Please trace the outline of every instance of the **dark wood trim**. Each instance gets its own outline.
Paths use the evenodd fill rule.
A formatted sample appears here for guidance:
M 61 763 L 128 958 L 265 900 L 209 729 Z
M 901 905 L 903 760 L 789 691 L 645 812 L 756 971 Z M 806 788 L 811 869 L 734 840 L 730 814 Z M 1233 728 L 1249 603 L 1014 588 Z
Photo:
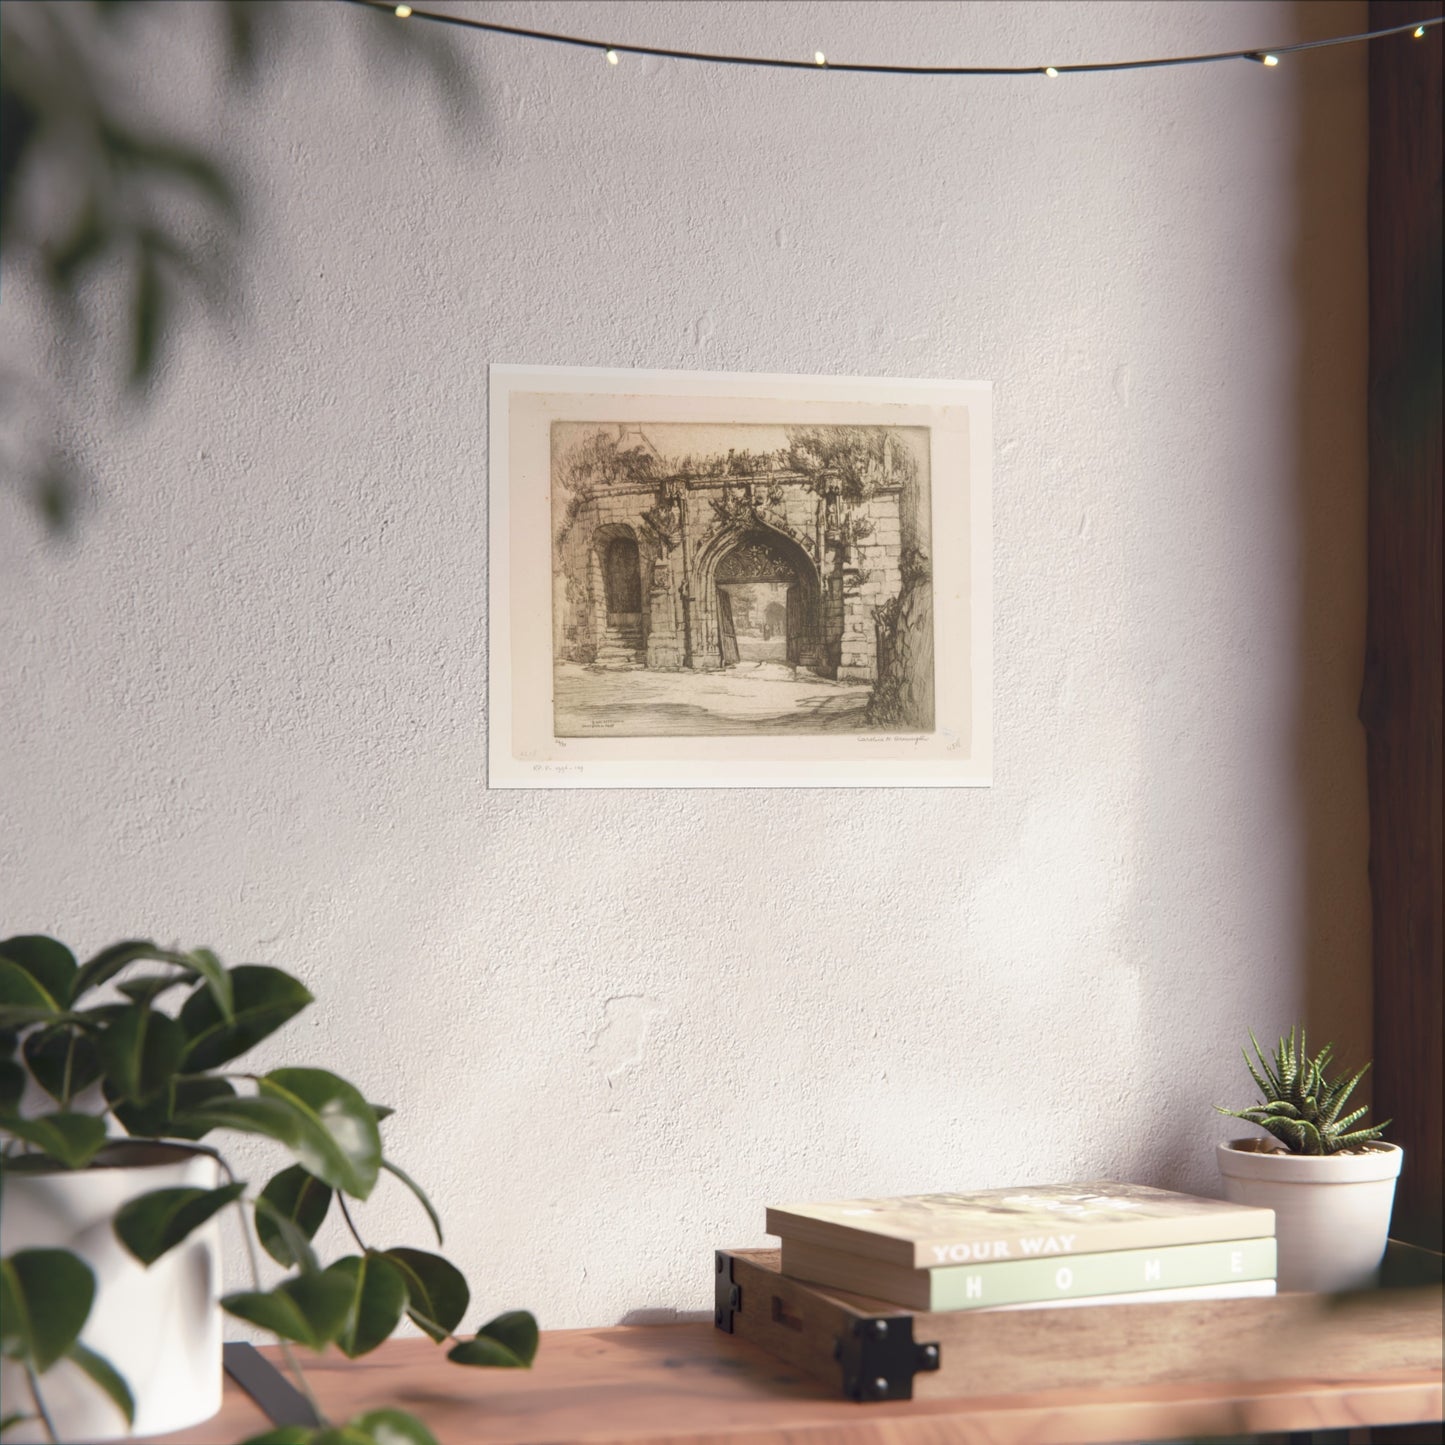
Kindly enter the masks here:
M 1418 41 L 1406 36 L 1374 42 L 1369 46 L 1369 452 L 1367 645 L 1360 714 L 1367 735 L 1372 906 L 1375 1118 L 1394 1118 L 1387 1134 L 1407 1152 L 1392 1225 L 1396 1236 L 1439 1250 L 1442 1246 L 1442 938 L 1442 543 L 1442 128 L 1442 32 L 1437 28 Z M 1371 28 L 1408 23 L 1441 15 L 1440 0 L 1371 0 Z

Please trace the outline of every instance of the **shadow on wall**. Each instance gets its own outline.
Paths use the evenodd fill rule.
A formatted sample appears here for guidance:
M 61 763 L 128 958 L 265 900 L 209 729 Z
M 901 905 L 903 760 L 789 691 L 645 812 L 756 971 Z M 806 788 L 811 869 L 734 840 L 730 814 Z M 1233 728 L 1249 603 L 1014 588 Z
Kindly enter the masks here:
M 1244 854 L 1285 837 L 1297 867 L 1280 869 L 1279 933 L 1294 948 L 1293 954 L 1245 960 L 1240 980 L 1275 975 L 1277 998 L 1293 998 L 1315 1049 L 1332 1039 L 1341 1064 L 1360 1065 L 1370 1056 L 1371 977 L 1365 736 L 1356 714 L 1363 665 L 1366 611 L 1366 425 L 1368 310 L 1365 192 L 1367 137 L 1363 47 L 1346 47 L 1302 57 L 1292 79 L 1296 95 L 1293 211 L 1295 232 L 1286 323 L 1292 322 L 1297 345 L 1290 362 L 1294 407 L 1278 416 L 1292 456 L 1292 547 L 1280 551 L 1295 562 L 1292 712 L 1288 733 L 1258 740 L 1257 758 L 1274 754 L 1287 774 L 1269 797 L 1292 812 L 1260 831 L 1241 818 L 1238 871 L 1248 867 Z M 1122 1163 L 1164 1187 L 1218 1189 L 1207 1139 L 1227 1134 L 1208 1106 L 1229 1099 L 1190 1099 L 1191 1128 L 1157 1135 L 1158 1151 Z M 1238 1036 L 1202 1036 L 1199 1057 L 1235 1060 L 1239 1096 L 1250 1088 L 1239 1051 L 1252 1027 L 1267 1051 L 1296 1019 L 1248 1016 L 1245 1005 L 1224 996 L 1214 1017 L 1239 1019 Z M 1368 28 L 1366 4 L 1321 7 L 1299 0 L 1292 36 L 1311 39 Z M 1163 792 L 1178 763 L 1165 748 L 1146 750 L 1146 787 Z M 1178 1020 L 1179 1002 L 1162 990 L 1149 1001 L 1163 1037 Z M 1247 648 L 1250 638 L 1242 631 L 1230 644 Z M 1222 993 L 1234 987 L 1230 976 L 1216 981 Z M 1233 901 L 1225 897 L 1220 910 L 1227 918 Z M 1368 1074 L 1359 1101 L 1367 1101 Z
M 52 331 L 62 344 L 30 347 L 32 366 L 45 354 L 44 371 L 32 375 L 23 364 L 0 367 L 0 485 L 25 493 L 53 535 L 61 533 L 83 508 L 90 481 L 70 460 L 73 417 L 53 409 L 56 395 L 78 397 L 80 406 L 105 407 L 111 380 L 123 387 L 119 408 L 127 416 L 145 405 L 192 301 L 216 317 L 235 321 L 240 311 L 237 260 L 244 247 L 248 218 L 241 158 L 197 144 L 153 121 L 167 73 L 152 55 L 161 24 L 169 29 L 167 63 L 181 62 L 212 77 L 217 89 L 254 87 L 294 50 L 321 64 L 314 41 L 343 33 L 408 83 L 417 67 L 430 88 L 464 113 L 450 119 L 448 134 L 474 131 L 476 90 L 442 27 L 404 26 L 352 7 L 290 7 L 235 0 L 185 8 L 150 0 L 113 5 L 37 0 L 29 5 L 0 7 L 0 252 L 5 256 L 5 284 L 37 299 L 45 331 Z

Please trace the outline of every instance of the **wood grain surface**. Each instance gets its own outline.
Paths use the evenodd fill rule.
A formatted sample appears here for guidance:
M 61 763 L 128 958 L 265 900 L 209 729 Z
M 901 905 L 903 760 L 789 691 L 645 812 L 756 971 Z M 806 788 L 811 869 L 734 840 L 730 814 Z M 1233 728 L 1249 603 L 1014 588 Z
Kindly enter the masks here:
M 1394 1119 L 1386 1135 L 1406 1150 L 1391 1232 L 1398 1237 L 1442 1249 L 1442 1095 L 1442 969 L 1442 643 L 1442 345 L 1442 30 L 1435 29 L 1419 40 L 1378 41 L 1369 47 L 1369 386 L 1368 605 L 1365 666 L 1359 713 L 1366 732 L 1370 817 L 1374 1028 L 1373 1117 Z M 1372 0 L 1371 27 L 1413 23 L 1442 14 L 1440 0 Z
M 1372 1424 L 1441 1418 L 1441 1368 L 1380 1370 L 1373 1375 L 1197 1384 L 1184 1381 L 1143 1387 L 1051 1389 L 1022 1395 L 987 1390 L 962 1398 L 856 1405 L 839 1400 L 809 1375 L 709 1324 L 547 1331 L 532 1371 L 482 1371 L 449 1365 L 440 1349 L 423 1340 L 394 1340 L 359 1362 L 328 1354 L 307 1370 L 322 1408 L 337 1420 L 385 1404 L 406 1408 L 426 1420 L 442 1445 L 520 1445 L 524 1442 L 576 1442 L 582 1445 L 826 1445 L 1061 1445 L 1319 1429 L 1353 1429 Z M 162 1437 L 169 1445 L 221 1445 L 265 1428 L 256 1408 L 229 1381 L 222 1414 L 193 1430 Z
M 1347 1361 L 1352 1374 L 1433 1369 L 1438 1380 L 1442 1356 L 1442 1300 L 1438 1256 L 1392 1247 L 1392 1260 L 1413 1255 L 1419 1277 L 1434 1277 L 1430 1285 L 1387 1289 L 1341 1297 L 1286 1293 L 1271 1298 L 1134 1304 L 1015 1312 L 914 1312 L 886 1302 L 814 1286 L 780 1275 L 778 1251 L 741 1251 L 731 1254 L 733 1280 L 741 1287 L 741 1307 L 732 1325 L 743 1338 L 816 1377 L 835 1393 L 843 1389 L 835 1349 L 861 1319 L 911 1317 L 914 1341 L 939 1345 L 940 1369 L 913 1377 L 915 1399 L 951 1399 L 1067 1389 L 1122 1389 L 1196 1381 L 1281 1383 L 1314 1380 L 1321 1361 Z

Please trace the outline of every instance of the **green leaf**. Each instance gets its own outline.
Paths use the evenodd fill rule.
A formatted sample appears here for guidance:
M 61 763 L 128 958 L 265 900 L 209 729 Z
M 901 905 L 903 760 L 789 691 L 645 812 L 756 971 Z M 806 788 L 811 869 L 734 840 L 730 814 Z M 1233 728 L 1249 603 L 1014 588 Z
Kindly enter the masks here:
M 124 1416 L 128 1425 L 134 1425 L 134 1402 L 126 1382 L 105 1357 L 91 1350 L 77 1340 L 67 1353 L 67 1357 L 81 1369 L 91 1380 L 105 1392 Z
M 99 1038 L 99 1054 L 106 1072 L 126 1099 L 142 1104 L 166 1088 L 179 1068 L 188 1043 L 181 1025 L 165 1014 L 140 1006 L 130 1006 L 115 1017 Z
M 362 1432 L 351 1424 L 340 1426 L 330 1426 L 319 1430 L 312 1436 L 311 1445 L 376 1445 L 371 1435 Z
M 7 1115 L 17 1110 L 24 1093 L 27 1077 L 25 1069 L 13 1059 L 0 1059 L 0 1116 Z
M 209 949 L 197 948 L 186 954 L 190 966 L 206 983 L 222 1019 L 227 1022 L 233 1021 L 234 1013 L 232 979 L 215 953 Z
M 72 1348 L 89 1315 L 95 1292 L 95 1278 L 89 1267 L 75 1255 L 64 1249 L 30 1249 L 19 1251 L 0 1262 L 0 1316 L 4 1316 L 0 1334 L 0 1348 L 10 1358 L 26 1358 L 41 1375 Z
M 155 1190 L 131 1199 L 118 1210 L 112 1222 L 115 1233 L 132 1255 L 148 1266 L 184 1240 L 218 1211 L 244 1193 L 245 1184 L 236 1182 L 211 1190 L 194 1187 L 178 1187 Z
M 28 1352 L 29 1340 L 29 1321 L 24 1309 L 24 1301 L 17 1281 L 13 1279 L 8 1259 L 0 1262 L 0 1357 L 24 1360 Z
M 376 1116 L 378 1123 L 396 1113 L 393 1107 L 372 1103 L 370 1106 Z
M 122 981 L 116 985 L 117 990 L 133 1003 L 147 1005 L 153 1004 L 155 1000 L 173 989 L 186 986 L 192 982 L 191 975 L 178 971 L 169 975 L 147 975 L 140 978 Z
M 433 1227 L 439 1246 L 443 1244 L 442 1227 L 437 1213 L 426 1194 L 413 1180 L 391 1161 L 384 1158 L 381 1161 L 381 1167 L 391 1173 L 410 1189 L 422 1205 Z
M 103 1119 L 93 1115 L 69 1112 L 56 1112 L 33 1118 L 8 1117 L 0 1118 L 0 1128 L 42 1150 L 45 1154 L 72 1169 L 84 1167 L 106 1142 L 106 1133 Z
M 166 1135 L 172 1112 L 172 1095 L 169 1087 L 154 1099 L 142 1104 L 126 1100 L 119 1088 L 112 1080 L 106 1079 L 103 1084 L 103 1092 L 112 1112 L 131 1137 L 158 1138 Z
M 399 1322 L 408 1298 L 407 1286 L 401 1271 L 381 1254 L 369 1250 L 365 1255 L 347 1257 L 335 1262 L 323 1273 L 346 1281 L 351 1293 L 351 1301 L 345 1321 L 336 1338 L 337 1346 L 350 1358 L 356 1358 L 374 1349 L 389 1337 Z
M 121 1002 L 112 1002 L 76 1010 L 62 1017 L 64 1022 L 72 1022 L 92 1036 L 97 1036 L 129 1009 L 129 1004 Z
M 352 1291 L 346 1278 L 323 1272 L 286 1281 L 271 1292 L 242 1292 L 225 1296 L 220 1302 L 226 1311 L 283 1338 L 298 1342 L 318 1351 L 334 1339 L 345 1323 L 352 1301 Z
M 237 1097 L 234 1087 L 225 1079 L 206 1077 L 184 1078 L 175 1079 L 166 1097 L 172 1116 L 164 1126 L 167 1137 L 198 1141 L 207 1131 L 207 1127 L 200 1125 L 192 1126 L 184 1123 L 177 1117 L 217 1099 Z
M 39 1418 L 33 1415 L 20 1412 L 15 1412 L 0 1418 L 0 1436 L 8 1430 L 26 1421 Z
M 59 1102 L 74 1097 L 95 1082 L 101 1075 L 102 1067 L 94 1041 L 89 1035 L 73 1025 L 33 1031 L 26 1036 L 23 1046 L 23 1055 L 31 1073 L 43 1089 Z
M 1332 1152 L 1350 1148 L 1382 1137 L 1384 1130 L 1394 1120 L 1388 1119 L 1376 1126 L 1341 1135 L 1334 1139 Z
M 332 1189 L 299 1165 L 292 1165 L 275 1175 L 261 1192 L 261 1197 L 283 1220 L 289 1220 L 305 1241 L 313 1239 L 328 1214 L 333 1195 Z M 292 1240 L 288 1241 L 275 1217 L 267 1211 L 258 1209 L 256 1216 L 257 1233 L 262 1246 L 271 1257 L 283 1266 L 291 1267 L 299 1263 Z
M 203 1133 L 214 1128 L 227 1128 L 272 1138 L 298 1153 L 300 1138 L 305 1122 L 289 1104 L 273 1098 L 235 1096 L 210 1100 L 176 1118 L 173 1122 L 176 1126 Z
M 126 940 L 104 948 L 81 967 L 74 981 L 71 996 L 72 1001 L 77 1000 L 84 994 L 108 981 L 131 963 L 142 960 L 173 962 L 174 958 L 170 951 L 161 949 L 150 940 Z
M 538 1328 L 534 1317 L 527 1311 L 511 1311 L 498 1316 L 480 1329 L 474 1339 L 461 1342 L 448 1352 L 448 1359 L 456 1363 L 486 1367 L 529 1368 L 535 1355 L 539 1339 Z
M 386 1257 L 402 1272 L 408 1291 L 408 1314 L 414 1322 L 437 1343 L 447 1337 L 461 1321 L 470 1301 L 469 1288 L 464 1277 L 449 1261 L 437 1255 L 414 1249 L 399 1247 L 385 1251 Z
M 208 1076 L 182 1077 L 175 1078 L 160 1095 L 143 1105 L 126 1101 L 114 1087 L 106 1086 L 105 1094 L 114 1114 L 132 1136 L 150 1138 L 165 1137 L 199 1141 L 210 1128 L 210 1124 L 186 1122 L 184 1116 L 215 1099 L 235 1097 L 236 1091 L 227 1080 Z
M 212 1069 L 242 1054 L 269 1035 L 312 1002 L 312 995 L 300 982 L 280 970 L 262 965 L 241 965 L 230 971 L 229 977 L 233 990 L 233 1018 L 225 1019 L 211 990 L 198 990 L 184 1004 L 178 1016 L 189 1040 L 183 1064 L 188 1073 Z
M 18 963 L 6 957 L 0 957 L 0 1028 L 21 1028 L 31 1023 L 53 1018 L 62 1011 L 56 1000 L 35 977 Z
M 52 938 L 39 935 L 21 935 L 0 941 L 0 956 L 16 965 L 28 974 L 61 1006 L 68 1004 L 73 996 L 72 990 L 77 973 L 76 961 L 70 949 Z
M 275 1208 L 266 1198 L 258 1196 L 252 1203 L 259 1234 L 263 1218 L 290 1255 L 292 1263 L 305 1274 L 315 1274 L 320 1272 L 319 1263 L 307 1237 L 290 1218 Z
M 348 1428 L 358 1430 L 376 1445 L 437 1445 L 435 1438 L 422 1421 L 409 1413 L 389 1408 L 372 1410 L 348 1422 Z
M 326 1184 L 364 1201 L 374 1188 L 381 1160 L 381 1143 L 375 1115 L 360 1093 L 349 1083 L 328 1071 L 308 1068 L 289 1068 L 271 1071 L 257 1082 L 261 1097 L 285 1102 L 305 1123 L 298 1146 L 293 1146 L 299 1162 Z

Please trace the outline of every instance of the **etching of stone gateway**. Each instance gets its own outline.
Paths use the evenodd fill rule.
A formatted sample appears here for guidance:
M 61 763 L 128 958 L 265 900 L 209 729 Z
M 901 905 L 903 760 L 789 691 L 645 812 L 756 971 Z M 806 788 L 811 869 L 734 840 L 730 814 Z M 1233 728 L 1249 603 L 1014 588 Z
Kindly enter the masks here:
M 858 685 L 817 702 L 799 697 L 796 728 L 814 730 L 932 726 L 932 633 L 926 429 L 877 427 L 769 428 L 767 439 L 788 444 L 750 448 L 756 428 L 741 424 L 726 434 L 739 444 L 680 457 L 676 450 L 687 425 L 565 424 L 572 429 L 552 442 L 555 549 L 553 625 L 554 661 L 606 672 L 717 673 Z M 678 724 L 646 731 L 744 731 L 747 727 Z M 658 702 L 663 712 L 682 719 L 685 705 Z M 771 715 L 763 731 L 794 724 Z

